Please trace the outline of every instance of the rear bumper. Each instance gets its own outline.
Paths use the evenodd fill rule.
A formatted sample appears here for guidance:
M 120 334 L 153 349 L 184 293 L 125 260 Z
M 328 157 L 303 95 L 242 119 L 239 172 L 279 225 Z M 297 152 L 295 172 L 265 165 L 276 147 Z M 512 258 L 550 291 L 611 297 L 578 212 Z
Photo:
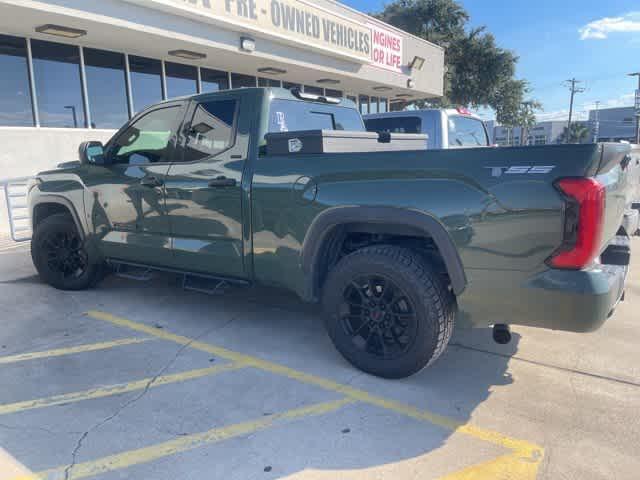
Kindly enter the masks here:
M 513 323 L 522 323 L 557 330 L 576 332 L 590 332 L 599 329 L 612 314 L 623 296 L 628 267 L 623 265 L 596 265 L 587 270 L 577 271 L 548 270 L 533 278 L 526 288 L 530 291 L 532 300 L 529 306 L 532 315 L 528 315 L 522 322 L 517 320 Z
M 459 311 L 458 324 L 464 327 L 484 327 L 494 324 L 520 325 L 574 332 L 590 332 L 599 329 L 611 315 L 623 297 L 630 256 L 629 238 L 617 237 L 601 257 L 602 262 L 580 271 L 546 269 L 531 276 L 523 272 L 489 271 L 485 270 L 472 272 L 472 280 L 463 294 L 458 299 Z

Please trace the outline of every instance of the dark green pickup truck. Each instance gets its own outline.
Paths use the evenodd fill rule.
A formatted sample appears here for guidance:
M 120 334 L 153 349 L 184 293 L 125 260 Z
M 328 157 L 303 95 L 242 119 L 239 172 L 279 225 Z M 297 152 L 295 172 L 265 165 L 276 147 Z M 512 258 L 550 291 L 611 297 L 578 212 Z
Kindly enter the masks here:
M 160 269 L 195 278 L 284 287 L 310 302 L 323 302 L 328 332 L 340 352 L 357 367 L 380 376 L 395 378 L 411 375 L 436 360 L 447 346 L 454 326 L 524 325 L 579 332 L 595 330 L 607 319 L 623 296 L 630 252 L 628 235 L 621 222 L 630 201 L 630 173 L 638 164 L 640 154 L 629 145 L 611 144 L 425 151 L 425 137 L 367 133 L 352 102 L 275 89 L 241 89 L 167 101 L 139 113 L 104 146 L 94 141 L 81 145 L 80 160 L 37 175 L 30 185 L 29 200 L 33 225 L 32 258 L 43 280 L 60 289 L 84 289 L 97 283 L 108 265 Z

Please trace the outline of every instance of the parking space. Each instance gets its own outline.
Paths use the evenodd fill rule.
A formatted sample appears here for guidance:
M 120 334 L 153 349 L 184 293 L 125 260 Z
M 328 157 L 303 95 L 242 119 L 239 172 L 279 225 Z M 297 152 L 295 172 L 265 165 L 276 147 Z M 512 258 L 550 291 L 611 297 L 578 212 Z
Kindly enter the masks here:
M 144 284 L 110 276 L 96 290 L 72 293 L 56 291 L 40 283 L 30 262 L 27 245 L 0 245 L 0 471 L 0 479 L 171 479 L 208 478 L 367 479 L 371 478 L 470 479 L 635 479 L 640 468 L 640 374 L 636 341 L 640 328 L 633 308 L 640 303 L 639 263 L 634 264 L 626 302 L 600 333 L 580 335 L 516 328 L 512 345 L 492 345 L 488 331 L 458 331 L 446 355 L 433 367 L 407 380 L 385 381 L 356 371 L 333 350 L 316 309 L 277 291 L 234 289 L 213 297 L 180 290 L 171 276 L 159 275 Z

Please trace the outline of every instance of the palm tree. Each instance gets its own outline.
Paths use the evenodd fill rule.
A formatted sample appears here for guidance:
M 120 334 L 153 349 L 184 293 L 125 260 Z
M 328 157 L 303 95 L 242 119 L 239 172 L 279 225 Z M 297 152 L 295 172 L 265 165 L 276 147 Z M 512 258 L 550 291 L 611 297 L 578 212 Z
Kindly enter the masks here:
M 570 133 L 568 127 L 565 127 L 563 132 L 558 138 L 558 143 L 571 143 L 573 144 L 586 143 L 590 140 L 591 132 L 588 126 L 582 123 L 571 123 Z

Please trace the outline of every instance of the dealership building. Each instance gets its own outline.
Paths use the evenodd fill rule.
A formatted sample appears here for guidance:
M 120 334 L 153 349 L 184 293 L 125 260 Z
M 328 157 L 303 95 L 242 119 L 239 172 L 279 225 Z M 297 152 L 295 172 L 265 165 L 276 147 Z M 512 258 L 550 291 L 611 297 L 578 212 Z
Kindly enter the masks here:
M 126 121 L 147 105 L 169 98 L 224 89 L 263 86 L 298 87 L 309 93 L 352 98 L 364 113 L 382 112 L 410 99 L 442 96 L 444 53 L 442 49 L 332 0 L 99 0 L 0 0 L 0 141 L 3 145 L 0 155 L 1 178 L 29 175 L 58 162 L 77 159 L 77 144 L 86 139 L 106 140 Z

